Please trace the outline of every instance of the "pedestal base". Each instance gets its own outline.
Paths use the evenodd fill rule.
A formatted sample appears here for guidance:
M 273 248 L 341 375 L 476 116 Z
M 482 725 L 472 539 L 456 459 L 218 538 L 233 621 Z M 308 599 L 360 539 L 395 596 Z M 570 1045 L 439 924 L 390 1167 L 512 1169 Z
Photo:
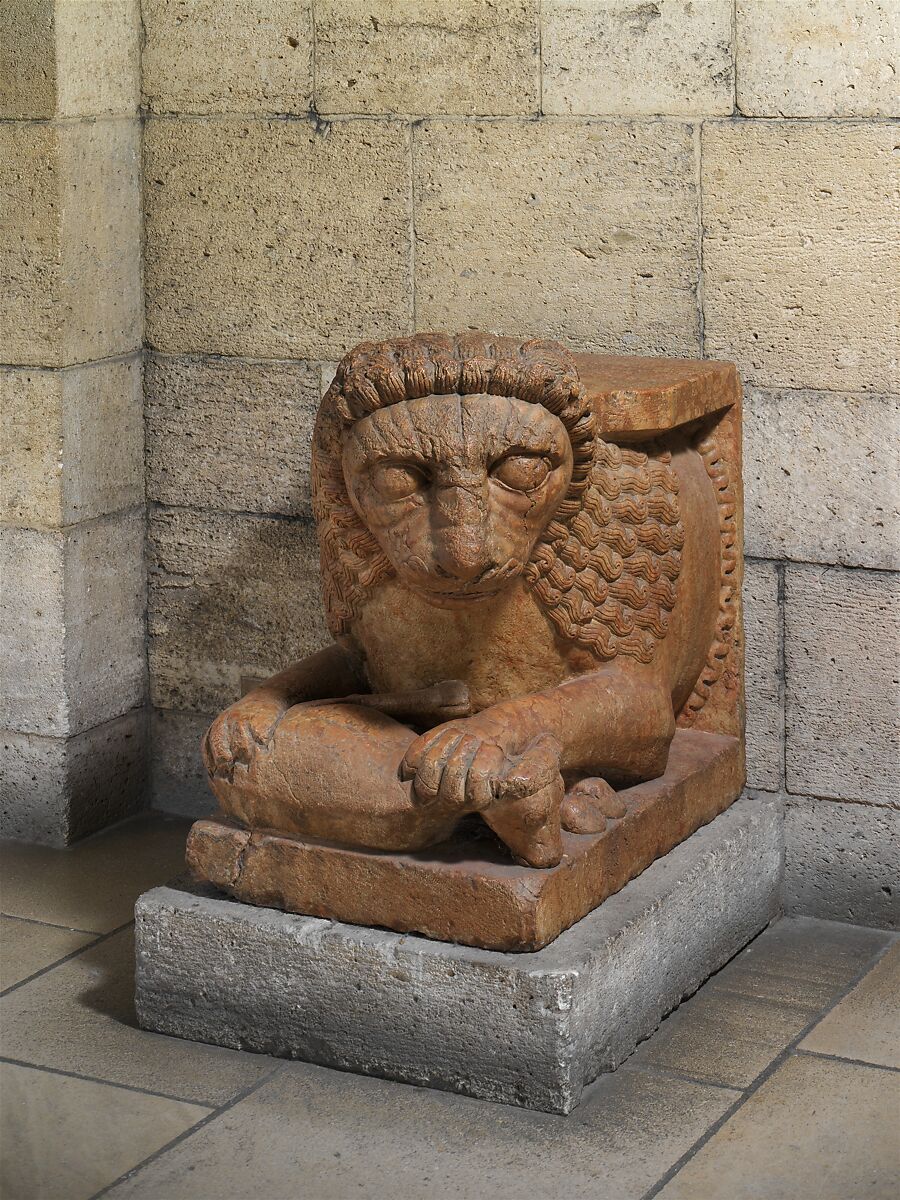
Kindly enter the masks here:
M 497 950 L 533 951 L 542 948 L 699 828 L 726 809 L 742 791 L 745 775 L 742 743 L 738 738 L 680 729 L 673 740 L 664 776 L 618 793 L 627 813 L 596 835 L 563 834 L 564 855 L 557 867 L 540 870 L 516 864 L 480 819 L 437 847 L 411 854 L 366 851 L 241 828 L 223 820 L 199 821 L 192 827 L 186 853 L 194 877 L 246 902 L 336 920 L 423 934 L 442 940 Z
M 683 997 L 694 991 L 776 915 L 782 866 L 780 811 L 772 799 L 744 797 L 543 949 L 534 953 L 501 953 L 275 911 L 217 898 L 211 893 L 159 887 L 141 897 L 136 907 L 138 1019 L 144 1028 L 239 1049 L 259 1051 L 545 1111 L 567 1113 L 578 1104 L 583 1087 L 601 1072 L 614 1069 Z

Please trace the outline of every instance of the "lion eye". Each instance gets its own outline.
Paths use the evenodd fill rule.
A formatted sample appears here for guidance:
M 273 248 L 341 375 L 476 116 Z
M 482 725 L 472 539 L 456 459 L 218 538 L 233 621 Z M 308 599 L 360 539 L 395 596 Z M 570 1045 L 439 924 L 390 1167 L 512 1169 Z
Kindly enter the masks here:
M 408 497 L 421 489 L 426 481 L 422 472 L 411 466 L 396 464 L 378 466 L 373 473 L 373 480 L 375 488 L 384 498 L 393 500 Z
M 529 491 L 539 486 L 546 480 L 550 469 L 546 459 L 535 455 L 518 454 L 508 456 L 497 463 L 491 470 L 492 477 L 511 489 L 522 491 Z

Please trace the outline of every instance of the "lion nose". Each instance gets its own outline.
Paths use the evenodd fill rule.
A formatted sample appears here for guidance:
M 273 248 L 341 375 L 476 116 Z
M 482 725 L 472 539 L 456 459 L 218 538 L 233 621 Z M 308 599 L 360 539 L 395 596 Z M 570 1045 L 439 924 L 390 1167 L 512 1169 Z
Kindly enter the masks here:
M 456 486 L 438 488 L 435 496 L 434 525 L 435 550 L 438 567 L 448 575 L 463 582 L 470 582 L 482 575 L 491 565 L 492 558 L 487 536 L 486 507 L 483 498 L 473 489 Z
M 472 582 L 484 573 L 487 568 L 484 555 L 472 539 L 465 539 L 458 536 L 439 540 L 436 549 L 436 555 L 438 566 L 446 576 L 465 583 Z

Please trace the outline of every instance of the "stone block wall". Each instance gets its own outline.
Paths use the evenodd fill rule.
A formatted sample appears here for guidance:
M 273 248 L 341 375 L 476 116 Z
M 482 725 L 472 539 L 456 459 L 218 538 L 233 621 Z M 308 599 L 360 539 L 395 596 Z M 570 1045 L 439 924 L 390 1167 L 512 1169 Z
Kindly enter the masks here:
M 898 911 L 888 846 L 897 850 L 897 622 L 898 496 L 897 185 L 897 21 L 889 0 L 654 0 L 501 0 L 497 3 L 310 0 L 143 0 L 144 48 L 148 485 L 150 505 L 150 659 L 157 803 L 194 813 L 207 804 L 195 747 L 208 716 L 238 695 L 242 676 L 260 675 L 322 643 L 307 476 L 311 419 L 334 360 L 357 340 L 422 329 L 479 327 L 560 337 L 574 349 L 734 359 L 746 384 L 747 586 L 750 783 L 787 799 L 787 907 L 839 919 L 890 924 Z
M 137 0 L 8 0 L 0 8 L 0 619 L 0 833 L 60 845 L 133 812 L 145 803 L 147 765 L 144 538 L 145 532 L 141 365 L 142 327 L 139 81 L 139 13 Z
M 744 380 L 750 784 L 785 798 L 788 835 L 786 903 L 789 910 L 878 925 L 896 923 L 898 826 L 897 435 L 900 425 L 897 302 L 898 20 L 891 0 L 471 0 L 449 5 L 433 0 L 142 0 L 146 480 L 149 535 L 148 608 L 154 804 L 193 814 L 208 807 L 196 746 L 210 715 L 239 695 L 242 678 L 263 675 L 324 642 L 308 491 L 309 442 L 316 405 L 339 356 L 357 341 L 420 329 L 484 326 L 506 333 L 557 335 L 574 349 L 734 359 Z M 20 376 L 30 389 L 75 388 L 82 357 L 51 348 L 83 341 L 86 359 L 113 356 L 109 340 L 130 302 L 121 262 L 102 249 L 121 212 L 115 206 L 81 238 L 105 265 L 102 303 L 84 272 L 66 269 L 40 221 L 30 159 L 14 176 L 16 219 L 26 224 L 40 253 L 10 262 L 18 324 L 4 361 L 57 368 Z M 90 420 L 75 421 L 89 477 L 11 497 L 13 537 L 44 527 L 33 508 L 74 513 L 79 505 L 127 508 L 127 447 L 90 432 L 117 403 L 106 380 L 90 375 Z M 46 119 L 0 126 L 0 136 L 51 139 L 84 119 L 46 120 L 52 82 L 33 76 L 8 116 Z M 78 41 L 69 39 L 67 81 L 52 101 L 82 112 L 89 80 L 78 73 Z M 125 120 L 108 72 L 92 128 Z M 116 58 L 108 23 L 96 17 L 95 44 Z M 65 154 L 47 150 L 41 169 L 71 172 Z M 64 650 L 34 644 L 41 661 L 65 662 Z M 61 736 L 56 708 L 36 736 Z M 68 229 L 63 190 L 53 219 Z M 64 316 L 91 312 L 91 330 Z M 34 411 L 20 390 L 22 422 Z

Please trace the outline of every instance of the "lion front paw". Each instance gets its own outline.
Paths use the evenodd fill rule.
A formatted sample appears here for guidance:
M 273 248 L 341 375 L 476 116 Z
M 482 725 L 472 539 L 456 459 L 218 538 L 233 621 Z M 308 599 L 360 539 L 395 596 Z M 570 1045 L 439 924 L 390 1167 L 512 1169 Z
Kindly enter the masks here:
M 598 777 L 592 777 L 580 781 L 568 792 L 563 801 L 561 812 L 562 827 L 570 832 L 578 834 L 593 834 L 601 832 L 605 829 L 609 820 L 619 819 L 627 813 L 627 807 L 614 790 L 606 781 Z
M 482 716 L 448 723 L 420 736 L 408 748 L 401 767 L 401 776 L 413 781 L 413 793 L 418 803 L 453 812 L 480 812 L 487 824 L 498 834 L 517 860 L 539 868 L 555 865 L 562 855 L 559 813 L 564 788 L 560 770 L 561 747 L 553 736 L 542 732 L 529 739 Z
M 228 708 L 215 719 L 203 739 L 201 748 L 203 760 L 209 776 L 231 778 L 238 763 L 248 766 L 259 749 L 269 745 L 277 727 L 287 708 L 285 704 L 267 697 L 256 697 L 251 694 Z

